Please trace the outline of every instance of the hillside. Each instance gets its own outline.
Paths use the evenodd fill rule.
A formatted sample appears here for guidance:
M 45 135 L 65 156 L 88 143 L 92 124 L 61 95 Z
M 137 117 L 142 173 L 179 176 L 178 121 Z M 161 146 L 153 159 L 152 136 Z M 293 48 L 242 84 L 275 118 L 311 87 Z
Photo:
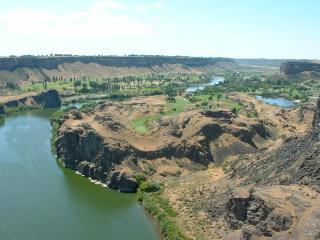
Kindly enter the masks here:
M 320 97 L 315 108 L 313 120 L 304 134 L 290 137 L 282 144 L 276 143 L 271 147 L 254 154 L 242 155 L 231 163 L 231 171 L 226 174 L 222 172 L 220 168 L 213 168 L 200 173 L 191 174 L 182 178 L 175 178 L 166 183 L 166 190 L 164 194 L 179 213 L 179 219 L 185 232 L 191 237 L 197 236 L 201 239 L 291 239 L 319 239 L 320 210 L 319 199 L 319 151 Z M 294 119 L 286 118 L 289 122 Z
M 117 76 L 140 75 L 158 73 L 178 73 L 207 72 L 213 66 L 221 64 L 234 64 L 233 59 L 222 58 L 179 57 L 157 56 L 86 56 L 34 57 L 20 57 L 0 58 L 0 84 L 11 81 L 16 82 L 37 82 L 50 79 L 54 77 L 66 79 L 73 78 L 97 78 Z

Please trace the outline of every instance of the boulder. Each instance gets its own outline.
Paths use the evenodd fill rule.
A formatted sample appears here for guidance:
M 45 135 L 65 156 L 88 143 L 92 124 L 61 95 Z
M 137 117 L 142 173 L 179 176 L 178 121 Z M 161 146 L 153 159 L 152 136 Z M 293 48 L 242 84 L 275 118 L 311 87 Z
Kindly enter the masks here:
M 224 110 L 214 110 L 216 111 L 210 110 L 206 110 L 202 112 L 202 115 L 207 116 L 205 117 L 216 118 L 231 119 L 231 118 L 235 116 L 234 115 L 232 112 Z
M 51 89 L 53 90 L 49 90 L 33 97 L 33 100 L 38 104 L 44 107 L 45 108 L 56 108 L 61 106 L 61 99 L 58 91 Z
M 5 106 L 10 108 L 14 108 L 19 106 L 19 101 L 17 100 L 12 100 L 4 103 Z
M 226 219 L 231 229 L 241 229 L 245 225 L 256 235 L 262 235 L 268 237 L 272 236 L 274 232 L 286 231 L 292 226 L 292 222 L 290 213 L 279 210 L 279 206 L 275 206 L 274 204 L 268 203 L 262 198 L 254 194 L 249 194 L 248 192 L 234 193 L 229 200 L 226 206 Z

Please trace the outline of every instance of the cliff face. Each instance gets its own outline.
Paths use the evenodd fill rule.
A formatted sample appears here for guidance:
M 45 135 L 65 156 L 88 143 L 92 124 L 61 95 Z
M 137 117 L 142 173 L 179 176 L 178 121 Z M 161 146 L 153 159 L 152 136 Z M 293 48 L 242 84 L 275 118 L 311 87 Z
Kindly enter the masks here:
M 51 90 L 46 91 L 32 97 L 35 102 L 40 105 L 44 108 L 56 108 L 61 106 L 61 99 L 58 91 L 56 90 L 51 89 Z
M 311 62 L 295 61 L 291 61 L 281 64 L 280 71 L 283 75 L 294 75 L 302 73 L 306 71 L 311 71 L 320 73 L 320 64 Z
M 26 68 L 51 69 L 57 69 L 59 65 L 66 63 L 70 63 L 81 62 L 86 64 L 93 63 L 99 64 L 104 66 L 117 67 L 142 67 L 161 66 L 165 64 L 179 64 L 184 65 L 188 67 L 196 67 L 217 64 L 215 63 L 222 62 L 228 62 L 233 63 L 233 59 L 221 58 L 211 58 L 189 57 L 178 57 L 156 56 L 129 56 L 125 57 L 115 56 L 98 57 L 92 56 L 68 56 L 66 57 L 30 57 L 8 58 L 0 58 L 0 71 L 5 70 L 12 71 L 17 68 Z

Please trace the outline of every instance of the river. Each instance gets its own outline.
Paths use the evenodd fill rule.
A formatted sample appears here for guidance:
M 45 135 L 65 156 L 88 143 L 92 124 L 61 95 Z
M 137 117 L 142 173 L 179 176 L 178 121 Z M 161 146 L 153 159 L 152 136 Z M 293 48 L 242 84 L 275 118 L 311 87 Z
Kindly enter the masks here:
M 268 97 L 260 96 L 256 96 L 257 99 L 264 102 L 268 104 L 274 105 L 285 108 L 289 108 L 294 106 L 294 102 L 290 100 L 284 98 L 278 97 Z
M 212 86 L 217 85 L 223 82 L 224 82 L 224 78 L 222 77 L 217 77 L 213 76 L 213 78 L 212 76 L 210 82 L 201 84 L 195 84 L 191 86 L 186 89 L 186 92 L 190 92 L 189 93 L 198 91 L 205 90 L 203 89 L 207 86 Z
M 72 171 L 59 166 L 50 149 L 51 127 L 49 121 L 49 117 L 52 111 L 42 111 L 22 113 L 7 118 L 0 125 L 0 239 L 9 240 L 42 240 L 99 239 L 122 240 L 160 239 L 154 223 L 138 203 L 135 194 L 123 194 L 92 183 L 87 179 L 76 174 Z

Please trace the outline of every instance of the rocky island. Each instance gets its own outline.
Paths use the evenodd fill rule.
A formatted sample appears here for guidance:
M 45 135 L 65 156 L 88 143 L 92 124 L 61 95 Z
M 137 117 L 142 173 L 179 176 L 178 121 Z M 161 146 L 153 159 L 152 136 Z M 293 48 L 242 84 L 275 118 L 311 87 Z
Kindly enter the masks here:
M 4 115 L 6 112 L 6 108 L 10 111 L 14 111 L 18 109 L 20 107 L 21 109 L 32 108 L 56 108 L 61 107 L 61 100 L 59 92 L 55 90 L 50 90 L 39 93 L 30 93 L 17 95 L 7 96 L 0 96 L 0 114 Z

